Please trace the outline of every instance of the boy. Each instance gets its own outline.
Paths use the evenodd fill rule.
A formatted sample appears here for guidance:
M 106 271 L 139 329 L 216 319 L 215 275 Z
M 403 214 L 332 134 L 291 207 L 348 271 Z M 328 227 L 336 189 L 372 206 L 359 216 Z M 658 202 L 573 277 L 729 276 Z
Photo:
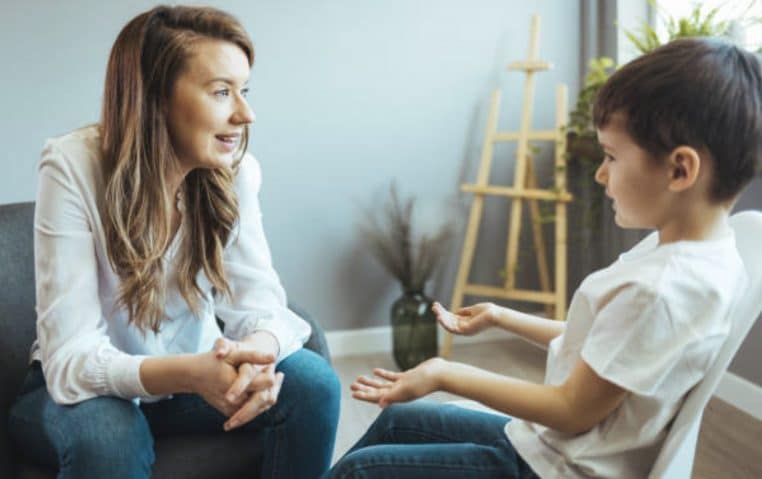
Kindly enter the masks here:
M 729 44 L 710 39 L 686 39 L 673 42 L 639 58 L 615 72 L 601 90 L 594 106 L 594 120 L 605 157 L 595 176 L 613 202 L 616 223 L 623 228 L 650 228 L 656 231 L 606 269 L 588 276 L 573 297 L 566 324 L 483 303 L 450 313 L 435 304 L 440 324 L 455 334 L 472 334 L 494 325 L 549 347 L 545 384 L 538 385 L 436 358 L 405 372 L 373 371 L 382 380 L 360 377 L 352 387 L 355 398 L 388 406 L 361 440 L 332 470 L 332 477 L 581 477 L 646 478 L 686 393 L 703 378 L 730 330 L 729 311 L 746 279 L 727 220 L 737 196 L 756 173 L 762 148 L 762 72 L 757 57 Z M 511 421 L 497 415 L 424 402 L 398 405 L 440 389 L 478 401 L 516 418 Z

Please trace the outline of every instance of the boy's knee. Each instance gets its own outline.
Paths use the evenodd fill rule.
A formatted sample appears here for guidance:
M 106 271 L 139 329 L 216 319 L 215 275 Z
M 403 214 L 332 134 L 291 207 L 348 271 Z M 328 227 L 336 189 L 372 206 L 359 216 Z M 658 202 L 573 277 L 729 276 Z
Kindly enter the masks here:
M 368 474 L 365 474 L 364 467 L 369 460 L 367 457 L 367 452 L 361 449 L 361 450 L 352 452 L 340 459 L 331 469 L 325 479 L 359 479 L 366 478 Z
M 374 422 L 371 427 L 375 430 L 383 434 L 393 430 L 400 424 L 405 425 L 410 423 L 415 416 L 414 409 L 415 411 L 415 403 L 404 403 L 402 404 L 393 404 L 384 408 Z

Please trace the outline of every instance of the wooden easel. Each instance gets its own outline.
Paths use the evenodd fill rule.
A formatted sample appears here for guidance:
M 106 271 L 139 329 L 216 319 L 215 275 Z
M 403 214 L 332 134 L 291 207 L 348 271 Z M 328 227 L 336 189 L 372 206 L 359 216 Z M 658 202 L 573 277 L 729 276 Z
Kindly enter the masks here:
M 567 91 L 565 85 L 559 85 L 556 94 L 556 129 L 530 131 L 534 90 L 534 72 L 551 69 L 551 65 L 538 59 L 539 16 L 533 15 L 531 25 L 529 55 L 527 60 L 510 64 L 508 70 L 526 72 L 520 128 L 518 132 L 497 132 L 497 123 L 501 97 L 499 88 L 492 93 L 480 163 L 476 184 L 462 184 L 460 190 L 475 194 L 470 212 L 461 259 L 450 307 L 454 311 L 462 307 L 464 294 L 485 297 L 518 300 L 544 304 L 548 315 L 562 321 L 566 313 L 567 217 L 566 205 L 573 197 L 566 191 L 565 157 L 566 145 Z M 472 263 L 479 225 L 481 221 L 485 195 L 506 197 L 512 200 L 506 256 L 505 281 L 502 287 L 467 283 Z M 533 227 L 532 231 L 541 287 L 541 291 L 517 289 L 515 279 L 524 200 L 528 202 Z M 488 183 L 495 143 L 517 141 L 517 151 L 513 187 L 493 186 Z M 529 152 L 529 141 L 551 141 L 555 142 L 554 185 L 552 189 L 538 189 L 533 163 L 533 157 Z M 555 285 L 551 290 L 545 243 L 542 234 L 542 221 L 538 201 L 550 201 L 555 203 Z M 447 332 L 441 356 L 449 356 L 453 336 Z

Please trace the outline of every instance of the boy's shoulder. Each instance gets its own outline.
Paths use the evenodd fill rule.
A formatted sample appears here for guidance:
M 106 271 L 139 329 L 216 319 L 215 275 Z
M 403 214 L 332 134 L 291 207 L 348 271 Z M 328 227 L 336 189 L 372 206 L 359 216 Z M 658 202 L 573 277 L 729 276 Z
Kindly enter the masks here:
M 602 304 L 624 288 L 636 289 L 642 293 L 641 297 L 648 297 L 669 303 L 684 301 L 693 298 L 697 300 L 708 298 L 730 303 L 745 280 L 745 271 L 736 247 L 734 235 L 730 232 L 724 237 L 709 241 L 681 241 L 659 246 L 657 234 L 650 235 L 628 252 L 624 253 L 609 267 L 592 274 L 585 279 L 580 287 L 580 292 L 593 304 Z

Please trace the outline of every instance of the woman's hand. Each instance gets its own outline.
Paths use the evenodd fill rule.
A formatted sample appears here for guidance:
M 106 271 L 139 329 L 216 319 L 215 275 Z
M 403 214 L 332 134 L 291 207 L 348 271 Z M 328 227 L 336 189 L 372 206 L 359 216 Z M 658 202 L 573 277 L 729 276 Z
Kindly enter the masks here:
M 435 302 L 432 308 L 436 315 L 438 322 L 448 331 L 454 334 L 469 336 L 476 334 L 494 325 L 498 312 L 498 307 L 492 303 L 481 303 L 471 306 L 461 308 L 454 313 L 448 312 L 440 303 Z
M 216 357 L 213 352 L 199 354 L 194 357 L 192 391 L 200 396 L 208 403 L 227 417 L 231 416 L 237 411 L 239 404 L 230 403 L 225 396 L 227 392 L 238 376 L 238 371 L 233 365 Z
M 411 401 L 424 396 L 439 389 L 440 376 L 446 367 L 447 361 L 441 358 L 432 358 L 405 372 L 394 372 L 379 368 L 374 368 L 373 372 L 379 379 L 361 376 L 351 385 L 352 396 L 357 399 L 377 404 L 383 408 L 394 403 Z
M 252 345 L 246 342 L 232 341 L 225 338 L 219 338 L 215 344 L 214 353 L 217 358 L 237 368 L 238 375 L 225 393 L 225 399 L 229 405 L 235 407 L 235 411 L 224 425 L 226 432 L 247 423 L 276 403 L 283 381 L 284 376 L 282 372 L 275 372 L 274 355 L 261 353 L 255 350 Z M 256 362 L 247 362 L 243 361 L 252 353 L 259 355 Z

